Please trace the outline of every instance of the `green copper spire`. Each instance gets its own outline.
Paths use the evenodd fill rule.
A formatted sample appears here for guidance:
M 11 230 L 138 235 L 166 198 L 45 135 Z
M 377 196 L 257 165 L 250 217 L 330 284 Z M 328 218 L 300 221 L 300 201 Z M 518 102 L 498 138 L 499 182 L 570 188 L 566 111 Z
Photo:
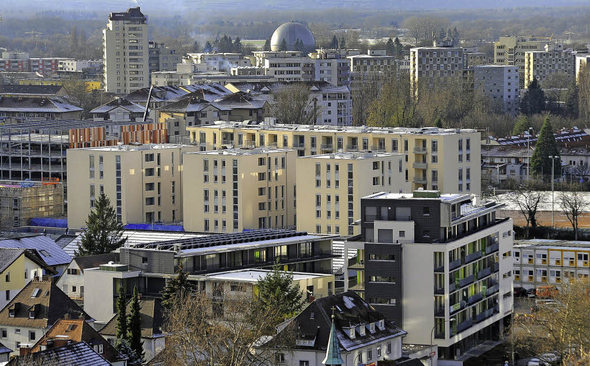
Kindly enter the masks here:
M 334 320 L 334 314 L 332 314 L 332 320 L 329 339 L 325 359 L 321 362 L 325 365 L 334 366 L 342 366 L 344 363 L 341 357 L 340 353 L 339 344 L 336 332 Z M 334 313 L 334 308 L 332 308 L 332 313 Z

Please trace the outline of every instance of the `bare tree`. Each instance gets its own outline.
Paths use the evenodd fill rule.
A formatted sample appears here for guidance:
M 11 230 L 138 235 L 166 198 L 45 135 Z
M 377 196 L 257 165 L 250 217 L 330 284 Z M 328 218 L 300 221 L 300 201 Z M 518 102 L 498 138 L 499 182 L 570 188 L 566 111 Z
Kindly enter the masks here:
M 579 223 L 578 222 L 579 217 L 588 207 L 589 202 L 585 199 L 584 194 L 577 190 L 570 191 L 562 191 L 559 196 L 559 200 L 561 204 L 562 210 L 570 222 L 572 226 L 574 233 L 574 239 L 577 240 L 578 238 Z
M 288 124 L 315 124 L 317 118 L 320 114 L 321 108 L 318 104 L 318 102 L 311 93 L 310 86 L 304 83 L 296 83 L 287 86 L 275 92 L 274 93 L 274 100 L 270 108 L 273 117 L 277 118 L 278 122 Z
M 527 237 L 530 237 L 531 231 L 534 233 L 537 226 L 536 216 L 539 205 L 544 202 L 543 192 L 539 191 L 535 191 L 532 184 L 528 183 L 517 188 L 514 192 L 514 200 L 518 206 L 521 213 L 525 218 L 527 225 Z
M 167 314 L 166 329 L 167 338 L 163 358 L 166 365 L 197 366 L 219 365 L 228 366 L 244 366 L 273 364 L 275 354 L 281 347 L 267 348 L 256 348 L 274 336 L 269 330 L 274 330 L 275 321 L 279 316 L 271 309 L 262 309 L 254 299 L 249 298 L 224 295 L 225 300 L 211 299 L 204 294 L 194 293 L 187 295 L 174 297 L 171 309 Z
M 554 296 L 553 301 L 536 305 L 531 314 L 516 314 L 511 337 L 516 350 L 522 355 L 536 355 L 544 353 L 554 353 L 561 358 L 563 365 L 587 365 L 590 360 L 590 312 L 590 283 L 587 278 L 579 279 L 572 277 L 561 285 L 558 293 Z
M 443 18 L 426 16 L 428 17 L 419 17 L 413 16 L 404 20 L 403 25 L 404 28 L 408 29 L 408 34 L 415 39 L 415 43 L 417 46 L 420 41 L 430 41 L 434 40 L 436 34 L 438 34 L 441 29 L 445 29 L 449 26 L 449 21 Z

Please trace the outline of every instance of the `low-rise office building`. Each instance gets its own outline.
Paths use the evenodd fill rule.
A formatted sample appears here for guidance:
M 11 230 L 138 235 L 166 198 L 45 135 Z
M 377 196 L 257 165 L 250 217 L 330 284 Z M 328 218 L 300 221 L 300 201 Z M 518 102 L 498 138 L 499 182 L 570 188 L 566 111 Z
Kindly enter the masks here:
M 196 143 L 201 150 L 217 150 L 229 147 L 239 148 L 247 146 L 272 146 L 297 150 L 297 156 L 302 156 L 341 152 L 383 152 L 404 154 L 406 165 L 405 177 L 412 185 L 411 189 L 415 190 L 420 188 L 438 190 L 444 193 L 470 193 L 479 194 L 481 190 L 481 143 L 480 133 L 471 129 L 440 129 L 435 127 L 419 128 L 386 128 L 359 126 L 352 127 L 297 125 L 278 124 L 264 121 L 266 123 L 257 124 L 234 122 L 217 123 L 209 126 L 188 127 L 191 142 Z
M 514 268 L 514 286 L 528 289 L 532 289 L 542 286 L 554 286 L 558 287 L 572 279 L 587 279 L 590 275 L 590 243 L 579 241 L 553 240 L 541 240 L 532 239 L 528 240 L 519 240 L 515 242 L 513 254 Z
M 511 219 L 496 219 L 496 213 L 502 205 L 492 202 L 474 203 L 472 196 L 463 194 L 442 195 L 433 191 L 416 191 L 412 194 L 377 193 L 362 199 L 361 242 L 348 242 L 345 253 L 351 248 L 358 250 L 357 258 L 349 261 L 345 271 L 356 270 L 356 277 L 344 284 L 349 288 L 363 294 L 366 301 L 407 331 L 405 343 L 422 344 L 436 343 L 439 348 L 439 359 L 464 360 L 466 351 L 486 340 L 500 340 L 505 320 L 510 318 L 513 307 L 512 284 L 512 252 L 513 242 Z
M 184 164 L 183 185 L 203 188 L 187 190 L 183 196 L 184 218 L 184 228 L 190 231 L 205 232 L 239 232 L 249 229 L 280 228 L 294 228 L 296 223 L 295 201 L 296 197 L 295 186 L 296 173 L 295 154 L 294 150 L 266 148 L 257 148 L 253 149 L 227 149 L 184 154 Z
M 182 153 L 198 150 L 193 146 L 169 144 L 149 145 L 124 145 L 108 147 L 69 149 L 67 154 L 69 179 L 68 184 L 68 227 L 73 228 L 81 228 L 85 226 L 85 221 L 99 195 L 103 193 L 109 198 L 116 211 L 117 219 L 124 224 L 133 223 L 178 223 L 182 221 Z
M 305 193 L 299 195 L 297 206 L 297 229 L 310 232 L 332 234 L 347 236 L 359 234 L 360 228 L 355 221 L 360 219 L 360 198 L 370 194 L 383 191 L 392 192 L 410 192 L 411 184 L 405 177 L 406 166 L 404 155 L 399 153 L 381 153 L 343 152 L 328 154 L 305 156 L 297 159 L 297 171 L 296 186 L 298 191 Z

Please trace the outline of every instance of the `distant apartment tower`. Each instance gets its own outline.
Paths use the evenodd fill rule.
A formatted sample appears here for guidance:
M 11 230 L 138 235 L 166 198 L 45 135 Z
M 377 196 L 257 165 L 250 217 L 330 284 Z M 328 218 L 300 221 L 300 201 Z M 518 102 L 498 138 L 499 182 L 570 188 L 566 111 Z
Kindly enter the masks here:
M 182 58 L 180 54 L 177 54 L 175 49 L 171 49 L 165 46 L 165 44 L 152 41 L 149 41 L 149 68 L 150 72 L 163 71 L 175 71 L 177 67 L 177 64 L 182 62 Z
M 405 342 L 412 344 L 438 344 L 439 358 L 455 360 L 476 345 L 487 340 L 499 341 L 502 336 L 504 320 L 511 316 L 513 307 L 512 282 L 513 225 L 511 219 L 496 219 L 496 213 L 502 205 L 494 202 L 476 203 L 471 195 L 459 194 L 442 195 L 434 191 L 416 191 L 412 194 L 396 194 L 380 193 L 363 198 L 361 205 L 361 242 L 347 243 L 345 258 L 349 246 L 356 246 L 358 255 L 356 261 L 349 261 L 344 273 L 354 269 L 358 275 L 345 282 L 347 287 L 360 293 L 376 309 L 409 331 Z
M 125 12 L 111 13 L 106 28 L 103 32 L 104 87 L 106 92 L 118 94 L 128 94 L 135 90 L 149 86 L 149 51 L 147 18 L 141 12 L 139 7 L 129 9 Z
M 350 236 L 359 234 L 360 228 L 354 221 L 360 219 L 360 198 L 373 193 L 384 191 L 391 192 L 410 192 L 411 184 L 405 177 L 406 162 L 402 153 L 340 152 L 340 153 L 306 156 L 297 159 L 297 173 L 296 186 L 300 194 L 297 203 L 297 229 L 302 231 Z
M 520 87 L 523 88 L 525 87 L 524 71 L 525 67 L 525 53 L 531 51 L 544 51 L 547 44 L 551 43 L 551 37 L 534 37 L 512 36 L 508 36 L 499 38 L 498 42 L 494 42 L 494 64 L 501 65 L 511 65 L 519 67 L 520 79 Z
M 227 149 L 184 154 L 184 184 L 191 187 L 183 197 L 185 229 L 191 231 L 229 233 L 252 229 L 285 228 L 294 228 L 296 220 L 295 213 L 295 161 L 296 155 L 294 150 L 270 148 L 258 148 L 254 149 Z M 304 196 L 307 192 L 301 191 Z
M 68 182 L 68 224 L 70 228 L 85 228 L 85 221 L 100 194 L 104 192 L 115 209 L 118 220 L 124 224 L 133 223 L 180 223 L 182 219 L 182 153 L 195 151 L 197 147 L 171 144 L 153 145 L 126 145 L 109 147 L 69 149 L 67 153 L 68 171 L 71 176 Z
M 536 78 L 538 82 L 542 84 L 550 75 L 559 74 L 565 75 L 573 80 L 575 69 L 575 55 L 572 50 L 567 50 L 557 49 L 551 50 L 547 46 L 545 51 L 531 51 L 525 52 L 524 81 L 525 88 Z
M 519 99 L 520 93 L 519 70 L 517 66 L 499 65 L 482 65 L 473 67 L 473 77 L 475 90 L 481 92 L 495 103 L 502 106 L 505 113 L 513 114 L 517 114 L 519 110 Z
M 462 78 L 464 67 L 464 50 L 459 47 L 418 47 L 410 49 L 410 84 L 413 95 L 418 96 L 420 86 L 424 84 L 427 88 L 437 83 L 448 81 L 454 78 Z

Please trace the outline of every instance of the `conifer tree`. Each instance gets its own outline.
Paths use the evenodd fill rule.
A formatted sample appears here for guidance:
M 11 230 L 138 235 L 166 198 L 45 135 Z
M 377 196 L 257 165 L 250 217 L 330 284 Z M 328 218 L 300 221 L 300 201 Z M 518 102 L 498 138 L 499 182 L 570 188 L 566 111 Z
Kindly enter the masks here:
M 116 304 L 117 315 L 116 338 L 119 340 L 127 338 L 128 327 L 127 320 L 127 311 L 126 290 L 123 284 L 119 288 L 119 295 Z
M 82 235 L 79 247 L 76 253 L 77 256 L 84 256 L 98 254 L 109 253 L 123 245 L 128 238 L 122 237 L 123 233 L 123 226 L 117 219 L 116 211 L 112 206 L 108 197 L 102 192 L 95 202 L 95 206 L 91 211 L 86 222 L 87 228 Z
M 175 299 L 175 297 L 179 296 L 181 297 L 193 291 L 193 285 L 188 281 L 188 273 L 183 270 L 182 266 L 180 266 L 177 272 L 177 276 L 169 281 L 167 283 L 165 287 L 162 292 L 162 306 L 168 311 L 172 310 L 171 307 Z
M 535 150 L 531 158 L 531 171 L 546 177 L 546 179 L 550 179 L 551 173 L 551 165 L 553 160 L 554 166 L 554 171 L 555 177 L 559 177 L 561 174 L 561 161 L 559 157 L 559 150 L 554 135 L 552 126 L 549 117 L 547 116 L 541 129 L 535 146 Z M 558 156 L 558 158 L 552 160 L 548 156 Z
M 283 38 L 279 46 L 279 51 L 287 51 L 287 45 L 286 40 L 287 39 Z
M 263 48 L 264 51 L 270 51 L 271 49 L 270 43 L 270 39 L 266 39 Z
M 402 56 L 403 52 L 403 46 L 401 42 L 397 36 L 394 41 L 394 56 L 398 58 L 399 58 Z
M 143 359 L 144 355 L 143 347 L 143 343 L 141 340 L 141 307 L 139 301 L 139 297 L 137 287 L 134 288 L 133 296 L 131 302 L 131 307 L 128 322 L 128 341 L 131 348 L 140 359 Z
M 386 43 L 386 54 L 389 56 L 393 56 L 395 53 L 395 45 L 393 40 L 391 39 L 393 38 L 389 38 Z
M 339 44 L 340 49 L 345 49 L 346 47 L 346 42 L 344 37 L 341 37 Z
M 305 302 L 303 295 L 298 286 L 293 283 L 293 274 L 282 270 L 280 265 L 276 264 L 271 272 L 266 277 L 259 279 L 257 284 L 258 292 L 258 299 L 261 310 L 275 309 L 280 317 L 279 322 L 295 315 L 303 306 Z
M 543 91 L 539 85 L 537 80 L 535 77 L 532 82 L 528 86 L 527 90 L 524 95 L 521 101 L 520 106 L 522 114 L 530 115 L 539 113 L 543 111 L 545 107 L 545 96 Z
M 338 40 L 336 36 L 337 35 L 334 35 L 331 42 L 330 47 L 332 49 L 338 49 L 339 47 Z

